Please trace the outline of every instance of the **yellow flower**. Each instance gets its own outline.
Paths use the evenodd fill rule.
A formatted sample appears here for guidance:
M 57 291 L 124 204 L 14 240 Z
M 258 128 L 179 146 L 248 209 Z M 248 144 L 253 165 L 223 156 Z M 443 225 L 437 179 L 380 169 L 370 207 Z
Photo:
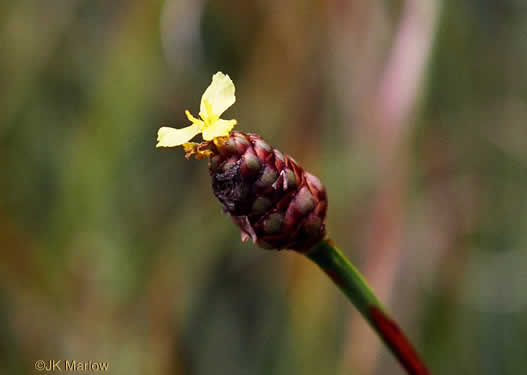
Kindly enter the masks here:
M 174 147 L 184 145 L 198 134 L 201 133 L 204 141 L 210 141 L 218 137 L 228 136 L 230 132 L 237 122 L 236 120 L 228 120 L 220 119 L 220 117 L 235 101 L 235 87 L 228 75 L 218 72 L 212 77 L 212 81 L 202 96 L 199 115 L 200 118 L 196 118 L 191 115 L 189 111 L 185 111 L 187 118 L 193 123 L 190 126 L 179 129 L 168 127 L 161 127 L 158 132 L 157 144 L 156 147 Z

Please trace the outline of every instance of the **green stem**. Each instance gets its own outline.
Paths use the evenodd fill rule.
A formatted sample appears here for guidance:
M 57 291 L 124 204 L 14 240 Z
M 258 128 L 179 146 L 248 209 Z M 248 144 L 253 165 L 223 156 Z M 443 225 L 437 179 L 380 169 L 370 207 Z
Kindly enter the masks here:
M 394 321 L 384 309 L 367 283 L 360 273 L 345 257 L 337 247 L 328 240 L 323 240 L 311 248 L 305 255 L 317 264 L 347 296 L 354 305 L 377 333 L 408 373 L 412 375 L 429 375 L 430 373 L 407 338 Z

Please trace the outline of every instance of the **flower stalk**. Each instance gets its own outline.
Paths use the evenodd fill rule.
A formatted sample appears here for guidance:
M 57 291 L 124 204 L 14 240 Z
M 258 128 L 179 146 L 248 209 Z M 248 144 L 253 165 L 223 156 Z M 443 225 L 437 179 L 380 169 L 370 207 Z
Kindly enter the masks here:
M 400 363 L 410 375 L 429 375 L 430 373 L 426 366 L 402 331 L 382 306 L 369 286 L 358 270 L 350 263 L 342 253 L 330 240 L 324 239 L 312 247 L 305 255 L 320 267 L 345 294 L 383 341 Z

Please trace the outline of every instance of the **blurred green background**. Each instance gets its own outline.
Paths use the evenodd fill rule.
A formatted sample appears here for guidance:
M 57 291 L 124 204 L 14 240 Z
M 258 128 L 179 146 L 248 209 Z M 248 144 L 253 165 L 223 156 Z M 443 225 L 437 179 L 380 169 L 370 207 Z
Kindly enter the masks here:
M 365 275 L 436 374 L 524 374 L 527 370 L 527 4 L 522 0 L 419 1 L 318 0 L 308 1 L 190 1 L 17 0 L 0 2 L 0 374 L 33 374 L 36 360 L 109 361 L 111 374 L 403 374 L 398 365 L 340 292 L 310 261 L 294 253 L 265 251 L 239 241 L 239 233 L 212 194 L 205 161 L 186 161 L 180 149 L 154 149 L 157 129 L 163 125 L 186 126 L 185 109 L 197 114 L 201 95 L 218 69 L 230 75 L 236 84 L 237 102 L 224 116 L 238 119 L 238 130 L 260 134 L 324 181 L 329 193 L 328 229 L 331 237 Z

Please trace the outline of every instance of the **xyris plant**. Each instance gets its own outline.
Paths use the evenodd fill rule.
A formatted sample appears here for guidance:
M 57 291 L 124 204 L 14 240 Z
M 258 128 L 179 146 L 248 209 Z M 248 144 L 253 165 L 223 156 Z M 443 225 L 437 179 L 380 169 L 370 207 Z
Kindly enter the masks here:
M 213 76 L 211 84 L 205 91 L 201 100 L 199 118 L 194 117 L 189 111 L 184 112 L 192 125 L 179 129 L 165 127 L 159 128 L 157 147 L 183 147 L 187 158 L 207 159 L 214 194 L 240 229 L 242 241 L 249 239 L 261 247 L 268 249 L 289 249 L 301 253 L 316 263 L 348 297 L 383 340 L 409 374 L 420 375 L 430 374 L 403 333 L 385 311 L 366 282 L 358 271 L 326 236 L 325 220 L 328 202 L 325 188 L 318 178 L 304 170 L 293 158 L 271 146 L 258 135 L 232 131 L 238 121 L 219 118 L 235 101 L 235 87 L 228 75 L 218 72 Z M 203 139 L 202 143 L 189 142 L 199 133 Z

